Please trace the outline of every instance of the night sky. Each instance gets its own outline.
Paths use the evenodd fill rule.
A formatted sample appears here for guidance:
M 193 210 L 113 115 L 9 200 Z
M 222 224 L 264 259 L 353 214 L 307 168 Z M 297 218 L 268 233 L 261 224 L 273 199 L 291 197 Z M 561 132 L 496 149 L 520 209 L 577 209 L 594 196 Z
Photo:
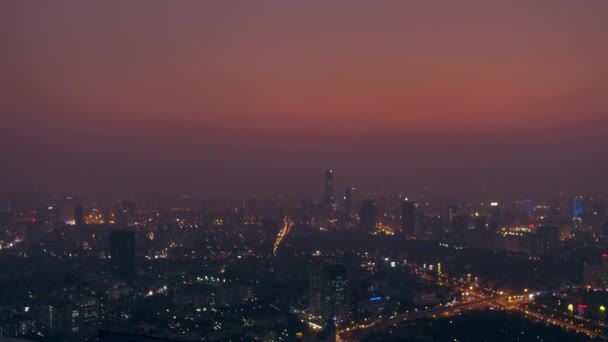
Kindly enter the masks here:
M 219 195 L 321 192 L 323 171 L 333 167 L 338 186 L 357 185 L 368 191 L 407 192 L 426 184 L 447 192 L 471 192 L 483 187 L 508 195 L 603 192 L 608 189 L 608 1 L 214 1 L 0 1 L 0 192 L 15 193 L 38 187 L 46 191 L 111 192 L 184 192 Z

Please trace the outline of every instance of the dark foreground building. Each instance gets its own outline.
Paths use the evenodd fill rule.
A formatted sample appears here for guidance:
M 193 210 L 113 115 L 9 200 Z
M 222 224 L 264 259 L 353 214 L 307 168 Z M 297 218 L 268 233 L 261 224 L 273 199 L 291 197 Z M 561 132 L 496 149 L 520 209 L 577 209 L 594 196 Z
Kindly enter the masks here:
M 126 277 L 130 277 L 135 275 L 135 236 L 134 232 L 123 230 L 113 230 L 110 237 L 111 243 L 111 265 L 115 272 Z

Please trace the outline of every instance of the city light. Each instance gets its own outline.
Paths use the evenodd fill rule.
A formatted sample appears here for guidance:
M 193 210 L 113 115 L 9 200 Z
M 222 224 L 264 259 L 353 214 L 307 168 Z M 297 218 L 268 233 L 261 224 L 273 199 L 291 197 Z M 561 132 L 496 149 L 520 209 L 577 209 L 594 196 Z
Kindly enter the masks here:
M 253 3 L 249 2 L 133 2 L 42 2 L 4 1 L 0 7 L 0 41 L 4 42 L 0 64 L 0 154 L 0 340 L 21 341 L 254 341 L 383 341 L 419 339 L 442 341 L 546 340 L 565 341 L 608 340 L 608 157 L 608 1 L 459 2 L 355 1 L 340 5 L 322 1 Z

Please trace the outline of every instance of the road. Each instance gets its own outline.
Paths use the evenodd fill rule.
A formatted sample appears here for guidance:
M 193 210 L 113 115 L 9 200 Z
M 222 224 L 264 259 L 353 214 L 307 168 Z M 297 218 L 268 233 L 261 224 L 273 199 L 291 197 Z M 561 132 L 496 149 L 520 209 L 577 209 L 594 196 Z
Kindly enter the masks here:
M 284 238 L 288 235 L 294 223 L 293 222 L 288 216 L 284 216 L 283 221 L 283 225 L 277 236 L 277 238 L 274 243 L 273 250 L 273 254 L 275 254 L 276 256 L 279 247 Z
M 608 331 L 605 326 L 584 319 L 579 317 L 568 315 L 553 309 L 545 308 L 540 305 L 534 303 L 530 303 L 524 306 L 520 304 L 498 302 L 497 306 L 508 312 L 516 313 L 523 317 L 548 324 L 555 325 L 565 330 L 574 331 L 585 334 L 590 337 L 608 340 Z
M 536 322 L 558 326 L 563 329 L 585 334 L 592 338 L 608 340 L 608 326 L 600 322 L 596 322 L 585 318 L 569 314 L 534 302 L 534 295 L 547 294 L 527 290 L 520 294 L 515 294 L 489 289 L 474 288 L 467 284 L 445 281 L 450 278 L 444 277 L 443 281 L 436 280 L 437 282 L 469 295 L 469 302 L 462 302 L 447 306 L 439 306 L 425 310 L 412 310 L 398 315 L 376 319 L 356 325 L 345 327 L 338 331 L 342 340 L 354 341 L 359 340 L 371 333 L 385 331 L 419 319 L 449 317 L 471 311 L 483 310 L 489 308 L 494 308 L 506 311 Z
M 360 324 L 354 327 L 345 327 L 338 332 L 343 340 L 359 340 L 372 332 L 382 331 L 388 329 L 396 327 L 406 322 L 410 322 L 421 319 L 426 318 L 448 317 L 461 314 L 467 311 L 476 311 L 496 306 L 499 301 L 509 296 L 504 295 L 503 296 L 483 299 L 475 299 L 471 301 L 454 305 L 437 307 L 424 310 L 412 310 L 405 313 L 385 318 L 372 321 L 366 324 Z M 520 302 L 525 299 L 519 299 Z
M 378 231 L 388 235 L 393 235 L 395 234 L 395 230 L 388 226 L 381 223 L 377 223 L 376 227 Z

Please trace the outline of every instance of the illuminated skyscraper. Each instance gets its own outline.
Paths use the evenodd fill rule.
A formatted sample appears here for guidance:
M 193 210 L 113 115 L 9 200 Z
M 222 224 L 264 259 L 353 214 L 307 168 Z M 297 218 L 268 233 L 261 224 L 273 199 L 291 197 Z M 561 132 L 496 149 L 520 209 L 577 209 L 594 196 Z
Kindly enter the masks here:
M 321 315 L 321 270 L 322 269 L 321 265 L 313 265 L 309 272 L 309 313 L 316 317 Z
M 100 309 L 100 300 L 93 296 L 81 296 L 83 297 L 74 298 L 73 302 L 79 311 L 79 332 L 85 332 L 92 333 L 96 332 L 99 327 L 100 318 L 101 314 Z
M 573 203 L 573 218 L 575 218 L 582 217 L 584 212 L 584 203 L 583 198 L 582 196 L 578 196 L 574 198 Z
M 349 311 L 348 303 L 349 295 L 349 281 L 348 283 L 346 268 L 341 265 L 326 265 L 320 272 L 320 283 L 321 305 L 320 310 L 322 318 L 326 320 L 334 319 L 337 323 L 348 319 Z
M 101 313 L 100 300 L 93 296 L 76 296 L 68 298 L 56 298 L 52 299 L 40 306 L 39 313 L 39 324 L 43 326 L 47 331 L 55 333 L 58 332 L 68 335 L 85 334 L 95 334 L 99 327 Z

